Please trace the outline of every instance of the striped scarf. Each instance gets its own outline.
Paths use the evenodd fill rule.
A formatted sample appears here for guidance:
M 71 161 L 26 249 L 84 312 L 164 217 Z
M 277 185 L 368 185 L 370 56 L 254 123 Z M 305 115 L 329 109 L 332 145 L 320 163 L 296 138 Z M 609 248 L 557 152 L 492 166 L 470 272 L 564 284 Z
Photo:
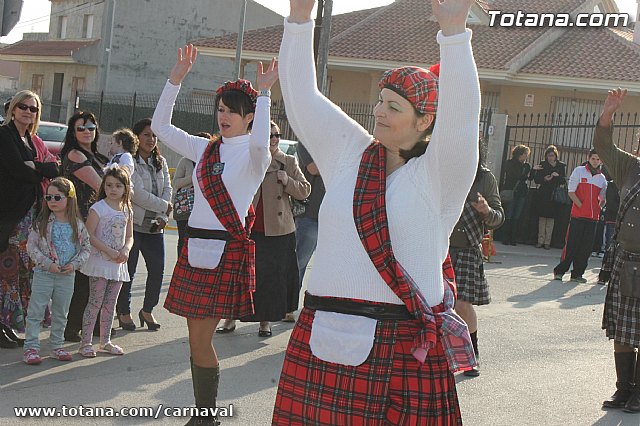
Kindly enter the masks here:
M 413 355 L 419 362 L 424 363 L 429 350 L 435 347 L 439 335 L 452 372 L 471 368 L 476 362 L 467 326 L 464 322 L 452 309 L 455 301 L 454 286 L 454 272 L 448 255 L 443 264 L 444 286 L 444 310 L 435 315 L 417 285 L 396 259 L 391 246 L 386 209 L 386 159 L 384 146 L 375 140 L 364 152 L 360 164 L 354 193 L 353 206 L 354 221 L 361 241 L 371 260 L 385 282 L 404 303 L 411 314 L 422 323 L 422 328 L 414 338 Z

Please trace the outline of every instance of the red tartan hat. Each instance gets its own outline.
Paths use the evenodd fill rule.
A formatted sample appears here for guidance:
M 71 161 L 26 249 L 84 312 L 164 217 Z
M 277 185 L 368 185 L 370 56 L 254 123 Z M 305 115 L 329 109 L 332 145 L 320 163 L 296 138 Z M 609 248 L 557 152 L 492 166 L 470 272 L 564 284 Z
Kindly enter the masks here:
M 423 114 L 427 113 L 436 114 L 438 95 L 438 82 L 439 66 L 435 70 L 435 65 L 430 71 L 420 67 L 407 66 L 386 71 L 379 82 L 379 89 L 390 87 L 401 95 L 414 105 L 417 111 Z
M 216 90 L 217 95 L 219 95 L 223 92 L 229 90 L 237 90 L 242 92 L 246 94 L 250 98 L 253 105 L 255 106 L 257 99 L 258 93 L 252 86 L 250 81 L 244 79 L 240 79 L 235 81 L 228 81 L 226 82 Z

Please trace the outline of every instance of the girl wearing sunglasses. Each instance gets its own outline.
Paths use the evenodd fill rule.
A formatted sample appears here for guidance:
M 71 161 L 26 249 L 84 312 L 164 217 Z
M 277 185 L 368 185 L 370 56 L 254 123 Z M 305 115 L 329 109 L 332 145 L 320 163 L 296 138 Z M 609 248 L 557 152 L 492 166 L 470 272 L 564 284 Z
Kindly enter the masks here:
M 41 363 L 39 338 L 40 324 L 44 317 L 45 309 L 50 299 L 52 319 L 50 342 L 52 349 L 51 356 L 61 361 L 71 361 L 72 355 L 62 347 L 65 341 L 63 335 L 73 291 L 74 273 L 87 261 L 90 251 L 90 238 L 78 211 L 75 187 L 70 180 L 59 177 L 51 181 L 44 199 L 40 213 L 29 235 L 27 247 L 29 254 L 35 265 L 26 331 L 23 360 L 26 364 L 33 365 Z
M 101 185 L 104 167 L 109 159 L 97 151 L 97 143 L 99 136 L 98 124 L 95 116 L 90 112 L 77 111 L 68 121 L 68 127 L 61 153 L 63 175 L 74 183 L 76 190 L 79 213 L 84 221 L 86 221 L 92 201 Z M 89 278 L 77 270 L 76 275 L 74 294 L 69 311 L 65 336 L 65 340 L 79 343 L 81 339 L 79 334 L 82 327 L 82 319 L 89 295 Z
M 7 107 L 7 119 L 4 125 L 0 127 L 0 182 L 2 182 L 2 201 L 0 205 L 0 263 L 6 272 L 0 275 L 0 326 L 0 348 L 17 348 L 23 341 L 16 336 L 13 329 L 24 330 L 24 308 L 28 300 L 28 293 L 20 290 L 30 288 L 30 263 L 26 248 L 26 241 L 33 218 L 36 214 L 43 191 L 42 183 L 45 178 L 54 178 L 59 174 L 56 163 L 44 162 L 44 155 L 31 138 L 39 126 L 41 102 L 37 94 L 27 90 L 16 93 Z

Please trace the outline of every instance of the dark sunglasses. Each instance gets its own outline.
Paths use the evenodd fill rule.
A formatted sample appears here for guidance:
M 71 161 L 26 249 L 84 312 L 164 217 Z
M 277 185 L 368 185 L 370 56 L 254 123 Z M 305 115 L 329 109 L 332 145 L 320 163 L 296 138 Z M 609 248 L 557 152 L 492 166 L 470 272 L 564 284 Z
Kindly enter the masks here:
M 76 127 L 76 131 L 81 132 L 83 132 L 87 130 L 91 132 L 95 131 L 97 128 L 97 126 L 95 125 L 88 125 L 82 126 L 83 125 Z
M 271 136 L 269 137 L 274 138 L 274 137 L 277 138 L 281 138 L 282 134 L 280 133 L 273 133 L 269 135 Z
M 57 194 L 55 195 L 45 195 L 44 197 L 47 202 L 50 202 L 54 200 L 57 202 L 61 200 L 67 198 L 63 195 L 59 195 Z
M 39 110 L 39 108 L 34 106 L 29 106 L 23 103 L 18 102 L 16 105 L 17 108 L 24 111 L 28 110 L 32 113 L 37 113 Z

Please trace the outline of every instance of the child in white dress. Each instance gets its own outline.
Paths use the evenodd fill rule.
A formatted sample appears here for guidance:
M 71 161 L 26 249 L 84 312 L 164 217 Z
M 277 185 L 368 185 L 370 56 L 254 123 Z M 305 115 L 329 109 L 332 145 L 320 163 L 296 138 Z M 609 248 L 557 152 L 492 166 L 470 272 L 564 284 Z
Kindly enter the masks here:
M 98 195 L 99 200 L 90 209 L 86 224 L 90 237 L 92 249 L 89 259 L 80 271 L 90 277 L 90 296 L 84 313 L 82 339 L 79 353 L 85 357 L 95 357 L 96 354 L 92 346 L 92 333 L 99 311 L 101 316 L 99 350 L 114 355 L 121 355 L 125 352 L 117 345 L 111 344 L 110 335 L 116 302 L 123 281 L 129 281 L 127 265 L 128 256 L 133 244 L 133 231 L 132 212 L 130 202 L 130 181 L 128 172 L 122 167 L 115 165 L 106 170 Z

